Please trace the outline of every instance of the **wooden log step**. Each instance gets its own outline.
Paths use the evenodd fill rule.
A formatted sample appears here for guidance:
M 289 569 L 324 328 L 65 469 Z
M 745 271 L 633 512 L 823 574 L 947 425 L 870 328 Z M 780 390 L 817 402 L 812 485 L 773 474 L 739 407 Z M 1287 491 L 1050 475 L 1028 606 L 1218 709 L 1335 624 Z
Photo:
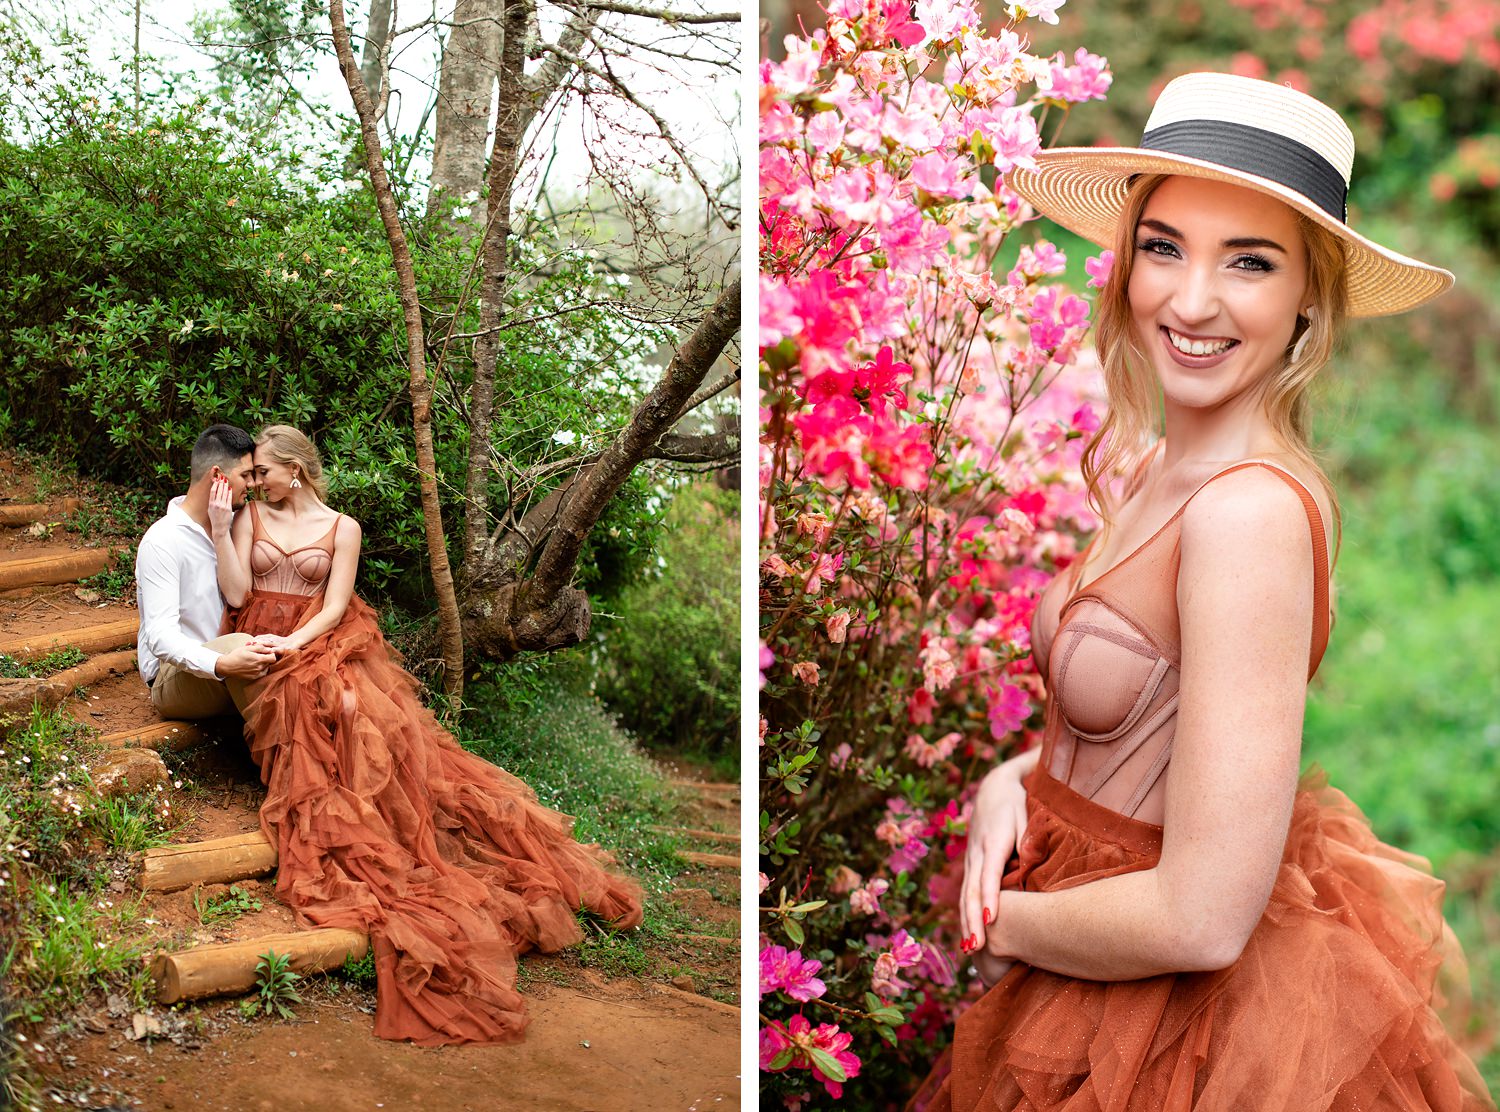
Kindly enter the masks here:
M 737 843 L 741 841 L 740 834 L 692 828 L 678 828 L 656 825 L 649 825 L 648 829 L 656 833 L 675 835 L 683 838 Z
M 224 837 L 203 842 L 178 844 L 149 849 L 144 852 L 140 882 L 143 891 L 169 892 L 184 889 L 196 884 L 226 883 L 266 875 L 275 869 L 278 853 L 259 830 L 251 833 Z
M 738 1006 L 722 1002 L 700 994 L 686 991 L 665 983 L 659 983 L 654 986 L 658 991 L 676 998 L 718 1011 L 728 1016 L 739 1018 L 740 1010 Z
M 21 661 L 36 659 L 61 649 L 75 648 L 87 654 L 123 649 L 135 644 L 139 626 L 138 615 L 127 618 L 73 629 L 55 630 L 20 638 L 14 638 L 0 642 L 0 653 Z
M 22 504 L 0 505 L 0 526 L 4 527 L 25 525 L 40 521 L 57 520 L 78 510 L 81 505 L 79 498 L 69 497 L 63 500 L 59 507 L 46 504 Z
M 264 936 L 253 940 L 202 946 L 173 954 L 158 955 L 153 961 L 151 975 L 157 986 L 157 1000 L 162 1004 L 249 992 L 256 986 L 256 964 L 268 952 L 290 956 L 290 967 L 301 975 L 339 968 L 346 959 L 359 960 L 368 950 L 368 937 L 360 932 L 337 928 L 320 929 Z
M 112 566 L 117 554 L 128 550 L 122 546 L 69 552 L 25 559 L 0 562 L 0 590 L 69 583 L 104 571 Z
M 738 949 L 741 941 L 736 937 L 731 937 L 694 933 L 678 933 L 671 936 L 675 938 L 695 942 L 702 942 L 721 945 Z
M 79 686 L 87 686 L 113 675 L 123 675 L 136 670 L 137 665 L 135 651 L 131 649 L 95 656 L 80 664 L 57 673 L 47 679 L 47 683 L 65 685 L 68 692 Z
M 209 733 L 199 724 L 194 722 L 170 720 L 133 728 L 100 737 L 97 743 L 109 748 L 151 748 L 160 751 L 179 752 L 206 738 Z
M 71 696 L 76 687 L 93 683 L 111 674 L 122 674 L 135 668 L 135 653 L 122 652 L 98 657 L 44 679 L 0 680 L 0 737 L 5 737 L 20 724 L 29 720 L 33 707 L 39 707 L 44 711 L 53 710 Z
M 708 792 L 738 793 L 741 789 L 741 785 L 737 783 L 718 783 L 679 778 L 668 779 L 669 784 L 676 787 Z
M 710 867 L 719 867 L 735 869 L 739 869 L 740 859 L 736 856 L 688 851 L 679 851 L 677 856 L 690 863 Z

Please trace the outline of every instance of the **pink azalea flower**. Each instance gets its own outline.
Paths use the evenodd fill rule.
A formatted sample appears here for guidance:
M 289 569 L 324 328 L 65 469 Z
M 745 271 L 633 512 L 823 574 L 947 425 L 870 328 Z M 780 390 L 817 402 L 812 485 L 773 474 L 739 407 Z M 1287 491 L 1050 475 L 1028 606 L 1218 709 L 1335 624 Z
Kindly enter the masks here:
M 831 643 L 840 644 L 845 642 L 848 628 L 851 618 L 849 611 L 841 609 L 828 616 L 825 622 L 825 628 Z
M 879 900 L 889 888 L 889 880 L 876 878 L 851 892 L 849 901 L 852 913 L 858 915 L 876 915 L 880 913 Z
M 1000 740 L 1019 730 L 1031 713 L 1031 701 L 1023 689 L 1004 682 L 998 688 L 987 688 L 985 693 L 989 704 L 987 714 L 990 724 L 990 732 L 995 739 Z
M 819 666 L 816 662 L 806 661 L 798 661 L 793 664 L 792 669 L 793 673 L 798 680 L 810 686 L 817 686 L 820 680 L 819 671 Z
M 759 648 L 759 687 L 764 688 L 766 681 L 766 672 L 775 663 L 775 653 L 762 642 Z M 762 739 L 764 736 L 764 728 L 762 728 Z
M 930 693 L 945 689 L 952 684 L 957 674 L 951 654 L 941 643 L 934 642 L 921 650 L 921 656 L 925 687 Z
M 843 139 L 845 128 L 844 122 L 837 112 L 828 110 L 816 114 L 808 121 L 806 129 L 807 139 L 819 153 L 825 153 L 839 145 Z
M 1114 251 L 1106 249 L 1098 257 L 1091 257 L 1085 260 L 1085 270 L 1090 276 L 1086 286 L 1095 289 L 1103 289 L 1106 285 L 1113 268 L 1115 257 Z
M 809 1051 L 815 1047 L 830 1054 L 843 1070 L 845 1082 L 859 1075 L 861 1061 L 849 1048 L 853 1036 L 842 1032 L 833 1024 L 821 1024 L 815 1029 L 803 1015 L 792 1015 L 784 1026 L 774 1021 L 761 1029 L 759 1062 L 763 1071 L 777 1073 L 792 1069 L 810 1069 L 815 1080 L 822 1083 L 830 1096 L 836 1100 L 843 1095 L 843 1083 L 828 1078 L 813 1062 Z
M 823 583 L 836 578 L 843 563 L 843 554 L 820 553 L 813 558 L 805 587 L 807 593 L 814 594 L 821 590 Z
M 1058 24 L 1057 10 L 1066 0 L 1011 0 L 1007 10 L 1013 18 L 1031 17 L 1054 26 Z
M 790 950 L 778 945 L 770 945 L 760 951 L 760 995 L 765 996 L 780 990 L 793 999 L 803 1003 L 822 996 L 826 990 L 826 984 L 815 975 L 821 970 L 821 962 L 803 957 L 799 950 Z
M 1080 47 L 1074 54 L 1074 66 L 1067 65 L 1063 53 L 1059 52 L 1051 61 L 1050 85 L 1047 95 L 1073 103 L 1080 103 L 1095 99 L 1104 99 L 1112 83 L 1112 75 L 1109 71 L 1107 60 Z

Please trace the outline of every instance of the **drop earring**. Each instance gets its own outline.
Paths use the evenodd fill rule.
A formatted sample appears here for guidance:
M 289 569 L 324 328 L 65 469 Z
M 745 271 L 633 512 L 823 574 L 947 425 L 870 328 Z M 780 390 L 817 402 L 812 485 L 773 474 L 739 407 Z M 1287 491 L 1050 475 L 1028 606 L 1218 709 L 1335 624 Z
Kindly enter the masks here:
M 294 474 L 289 485 L 291 489 L 301 489 L 302 484 L 298 475 Z
M 1311 337 L 1315 315 L 1315 310 L 1308 308 L 1303 315 L 1307 321 L 1307 325 L 1293 347 L 1291 357 L 1291 363 L 1297 363 L 1302 360 L 1308 343 Z

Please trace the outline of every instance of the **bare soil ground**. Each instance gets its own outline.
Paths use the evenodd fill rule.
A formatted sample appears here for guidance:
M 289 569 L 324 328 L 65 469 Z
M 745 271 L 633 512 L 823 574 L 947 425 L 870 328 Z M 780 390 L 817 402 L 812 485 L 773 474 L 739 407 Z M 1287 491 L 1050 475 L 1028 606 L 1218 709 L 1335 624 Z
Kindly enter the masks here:
M 100 994 L 78 1013 L 51 1016 L 29 1032 L 28 1056 L 43 1078 L 43 1103 L 84 1108 L 205 1109 L 538 1109 L 736 1109 L 740 1107 L 738 867 L 685 862 L 671 897 L 692 923 L 690 930 L 648 945 L 650 972 L 607 978 L 569 954 L 522 958 L 521 983 L 532 1013 L 527 1039 L 516 1046 L 430 1049 L 378 1040 L 372 1034 L 374 991 L 334 977 L 305 977 L 295 1020 L 244 1019 L 234 999 L 137 1010 L 120 994 Z M 235 719 L 211 723 L 210 738 L 181 754 L 163 754 L 172 775 L 173 844 L 257 831 L 262 789 Z M 121 872 L 108 893 L 120 902 L 140 898 L 140 929 L 151 953 L 296 930 L 292 912 L 274 899 L 274 877 L 235 882 L 260 908 L 218 926 L 204 926 L 198 908 L 229 889 L 217 884 L 177 893 L 140 893 L 133 873 Z M 133 600 L 106 600 L 75 584 L 20 588 L 0 593 L 0 641 L 91 626 L 134 616 Z M 692 850 L 737 858 L 738 841 L 706 833 L 738 834 L 739 791 L 686 783 L 707 778 L 701 769 L 678 762 L 666 772 L 678 782 L 681 805 L 672 825 L 693 832 Z M 63 705 L 66 711 L 104 735 L 157 722 L 143 683 L 134 672 L 98 681 Z M 135 539 L 70 532 L 49 518 L 50 529 L 0 528 L 0 564 Z M 53 477 L 41 491 L 26 463 L 0 455 L 0 503 L 60 502 L 65 493 L 98 500 L 99 489 Z

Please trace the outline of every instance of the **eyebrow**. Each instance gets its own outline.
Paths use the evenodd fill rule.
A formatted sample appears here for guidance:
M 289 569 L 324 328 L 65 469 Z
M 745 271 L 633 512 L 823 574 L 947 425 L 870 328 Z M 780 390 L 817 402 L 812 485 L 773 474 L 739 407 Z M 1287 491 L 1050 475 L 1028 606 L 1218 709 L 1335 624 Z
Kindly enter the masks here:
M 1234 249 L 1257 248 L 1270 248 L 1286 254 L 1286 249 L 1275 241 L 1261 237 L 1236 237 L 1223 241 L 1222 247 Z M 1182 240 L 1186 238 L 1180 231 L 1161 221 L 1152 219 L 1141 219 L 1138 226 L 1150 228 L 1170 237 Z

